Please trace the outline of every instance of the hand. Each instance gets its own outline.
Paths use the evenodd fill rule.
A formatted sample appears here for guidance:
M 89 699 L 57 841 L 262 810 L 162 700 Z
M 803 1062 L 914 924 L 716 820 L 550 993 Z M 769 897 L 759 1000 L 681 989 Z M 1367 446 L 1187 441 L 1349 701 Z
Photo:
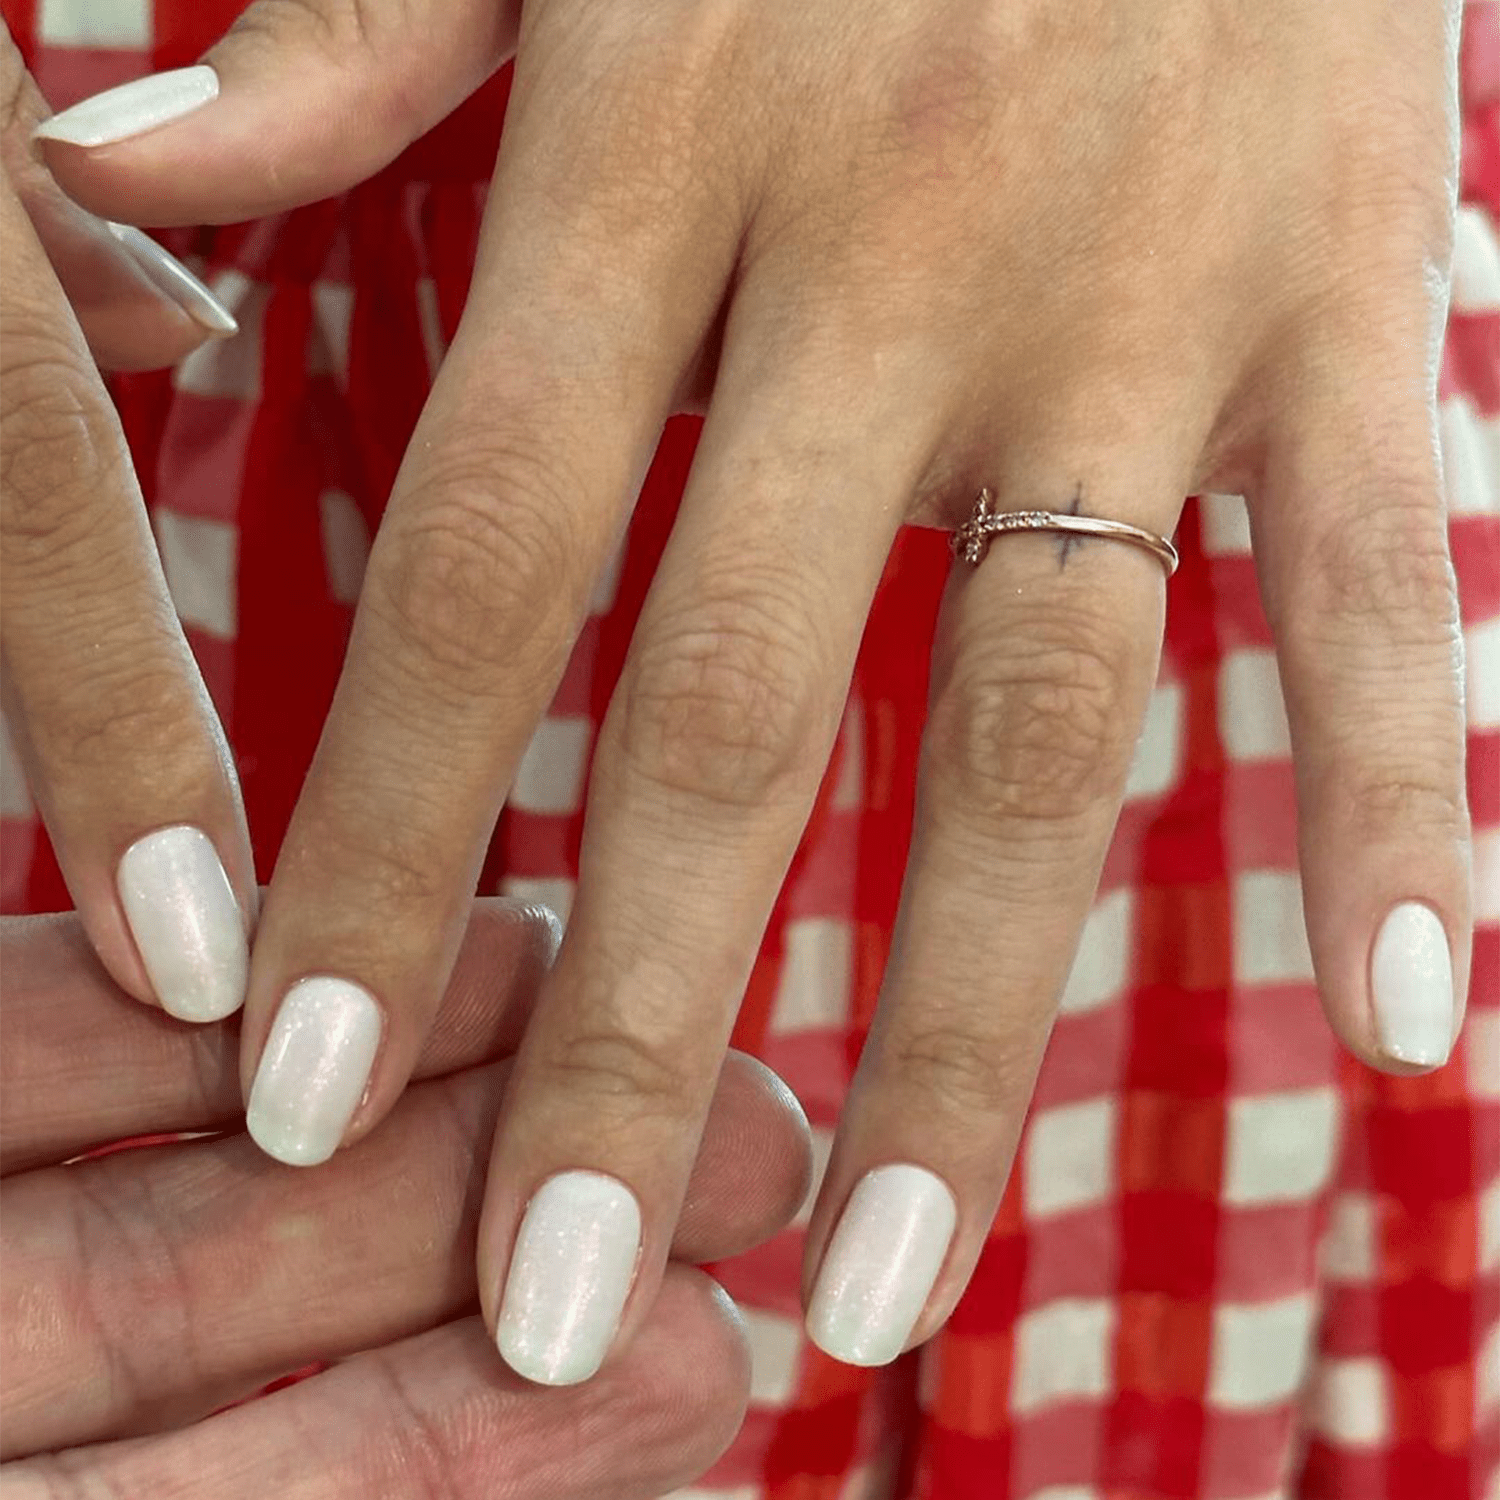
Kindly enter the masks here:
M 240 1007 L 247 968 L 246 931 L 255 909 L 254 877 L 235 777 L 223 735 L 172 607 L 122 431 L 97 369 L 140 369 L 175 362 L 204 341 L 233 333 L 235 320 L 183 266 L 137 229 L 105 223 L 69 202 L 36 156 L 30 130 L 48 113 L 8 33 L 0 27 L 0 253 L 5 267 L 0 293 L 0 639 L 6 712 L 59 861 L 96 952 L 122 988 L 185 1019 L 214 1020 Z
M 589 1388 L 541 1392 L 501 1369 L 477 1315 L 473 1250 L 487 1147 L 506 1069 L 487 1060 L 512 1048 L 556 938 L 548 921 L 508 902 L 479 903 L 456 973 L 409 1089 L 380 1133 L 318 1175 L 293 1173 L 265 1158 L 238 1129 L 237 1037 L 226 1027 L 189 1028 L 124 1003 L 92 961 L 73 918 L 11 919 L 0 925 L 6 996 L 1 1104 L 5 1273 L 0 1290 L 0 1395 L 6 1412 L 0 1487 L 7 1500 L 183 1494 L 238 1500 L 295 1495 L 305 1500 L 504 1495 L 511 1500 L 616 1500 L 657 1495 L 698 1475 L 731 1439 L 748 1393 L 748 1356 L 733 1307 L 704 1274 L 674 1262 L 637 1341 Z M 734 1055 L 723 1073 L 673 1251 L 679 1262 L 732 1254 L 779 1228 L 805 1192 L 809 1162 L 805 1122 L 785 1089 L 756 1062 Z M 63 1167 L 57 1163 L 127 1133 L 211 1131 L 191 1143 L 130 1150 Z M 211 1411 L 317 1359 L 335 1361 L 326 1373 L 205 1421 Z
M 959 524 L 983 484 L 1005 509 L 1070 507 L 1169 534 L 1187 492 L 1246 493 L 1295 743 L 1308 935 L 1331 1024 L 1362 1059 L 1397 1071 L 1441 1063 L 1459 1026 L 1470 930 L 1459 629 L 1441 497 L 1434 396 L 1452 227 L 1456 5 L 1393 6 L 1381 0 L 1094 0 L 1061 8 L 1035 0 L 626 4 L 306 0 L 253 6 L 201 68 L 138 84 L 51 123 L 49 160 L 70 191 L 98 210 L 157 223 L 242 218 L 335 190 L 387 161 L 517 47 L 507 121 L 468 309 L 401 471 L 371 561 L 345 672 L 271 887 L 252 965 L 245 1034 L 252 1132 L 286 1160 L 317 1161 L 368 1131 L 400 1094 L 448 972 L 481 849 L 670 411 L 708 407 L 694 471 L 595 752 L 577 906 L 522 1052 L 497 1136 L 480 1240 L 480 1293 L 506 1359 L 536 1380 L 578 1380 L 639 1329 L 664 1262 L 722 1049 L 765 921 L 823 771 L 871 596 L 901 523 Z M 1156 666 L 1166 591 L 1158 562 L 1132 547 L 1017 534 L 955 574 L 940 620 L 914 845 L 885 989 L 807 1237 L 810 1331 L 823 1348 L 860 1363 L 881 1363 L 941 1325 L 970 1275 L 1002 1191 L 1035 1072 L 1108 842 Z M 596 1177 L 607 1174 L 616 1252 L 595 1262 L 539 1254 L 550 1233 L 601 1211 Z M 360 1038 L 327 1088 L 329 1035 Z

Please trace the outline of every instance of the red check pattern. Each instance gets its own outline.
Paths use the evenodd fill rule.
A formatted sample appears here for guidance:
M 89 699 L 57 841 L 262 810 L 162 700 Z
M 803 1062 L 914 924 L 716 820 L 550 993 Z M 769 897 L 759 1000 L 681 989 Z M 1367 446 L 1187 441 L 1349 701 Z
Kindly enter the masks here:
M 735 1447 L 690 1495 L 712 1500 L 1495 1500 L 1500 1493 L 1500 316 L 1500 9 L 1485 0 L 1465 12 L 1463 179 L 1454 301 L 1441 389 L 1452 540 L 1469 643 L 1470 759 L 1479 922 L 1467 1032 L 1451 1065 L 1424 1079 L 1377 1077 L 1338 1052 L 1317 1009 L 1300 915 L 1286 728 L 1239 501 L 1202 496 L 1183 517 L 1163 665 L 1123 815 L 1046 1062 L 1013 1179 L 973 1284 L 944 1334 L 884 1372 L 859 1372 L 828 1361 L 801 1338 L 796 1297 L 801 1227 L 718 1270 L 747 1314 L 756 1356 L 753 1408 Z M 194 354 L 174 374 L 122 379 L 116 387 L 175 598 L 235 746 L 263 876 L 270 870 L 335 681 L 368 546 L 404 444 L 464 301 L 482 198 L 508 85 L 508 71 L 382 175 L 341 198 L 258 224 L 167 235 L 238 312 L 241 338 Z M 898 545 L 872 618 L 836 755 L 750 984 L 736 1035 L 797 1089 L 826 1149 L 873 1005 L 899 891 L 926 674 L 926 640 L 948 558 L 943 538 L 913 530 Z M 591 744 L 692 460 L 699 422 L 674 418 L 663 438 L 631 531 L 499 825 L 483 882 L 569 906 Z M 242 5 L 232 0 L 3 0 L 3 10 L 55 107 L 141 72 L 190 62 Z M 6 911 L 57 909 L 68 898 L 18 776 L 5 776 L 3 898 Z

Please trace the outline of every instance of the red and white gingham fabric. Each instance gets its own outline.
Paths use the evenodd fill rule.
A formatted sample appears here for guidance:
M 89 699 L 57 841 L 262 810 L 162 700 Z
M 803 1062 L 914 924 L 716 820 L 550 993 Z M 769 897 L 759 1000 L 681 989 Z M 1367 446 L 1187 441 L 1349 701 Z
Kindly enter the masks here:
M 1428 1078 L 1377 1077 L 1337 1051 L 1315 1001 L 1299 907 L 1287 734 L 1240 501 L 1214 496 L 1188 504 L 1161 672 L 1122 819 L 1048 1055 L 1013 1180 L 973 1285 L 943 1335 L 886 1371 L 860 1372 L 827 1360 L 801 1337 L 797 1298 L 800 1227 L 718 1270 L 747 1315 L 755 1352 L 754 1405 L 735 1447 L 691 1495 L 699 1500 L 1495 1500 L 1500 1496 L 1500 258 L 1500 13 L 1486 0 L 1465 13 L 1463 184 L 1453 310 L 1441 391 L 1451 533 L 1468 641 L 1479 926 L 1467 1031 L 1452 1064 Z M 459 316 L 509 72 L 380 176 L 340 199 L 247 227 L 172 233 L 166 242 L 200 266 L 243 324 L 239 339 L 196 352 L 173 374 L 116 383 L 176 601 L 236 749 L 263 878 L 269 872 L 335 681 L 369 540 L 430 377 Z M 927 633 L 948 559 L 941 536 L 913 531 L 900 541 L 875 609 L 835 759 L 755 970 L 735 1039 L 773 1065 L 800 1094 L 826 1151 L 876 993 L 898 891 L 926 678 Z M 568 909 L 592 740 L 680 494 L 700 422 L 670 422 L 617 568 L 601 588 L 561 690 L 522 767 L 484 874 L 485 888 L 524 892 Z M 54 107 L 147 70 L 190 62 L 243 5 L 237 0 L 3 0 L 3 10 Z M 55 909 L 67 896 L 17 776 L 7 775 L 3 828 L 5 910 Z

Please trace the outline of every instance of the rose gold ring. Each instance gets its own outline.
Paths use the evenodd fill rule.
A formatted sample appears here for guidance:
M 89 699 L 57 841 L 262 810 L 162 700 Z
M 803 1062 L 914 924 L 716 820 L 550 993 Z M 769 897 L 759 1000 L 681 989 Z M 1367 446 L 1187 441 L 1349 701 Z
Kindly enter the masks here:
M 985 487 L 979 493 L 969 520 L 952 534 L 951 544 L 954 554 L 974 566 L 985 558 L 991 538 L 1008 532 L 1025 531 L 1051 531 L 1125 542 L 1148 551 L 1164 565 L 1168 578 L 1176 571 L 1180 560 L 1178 552 L 1170 540 L 1156 533 L 1127 523 L 1080 515 L 1037 510 L 998 512 L 991 508 L 992 493 Z

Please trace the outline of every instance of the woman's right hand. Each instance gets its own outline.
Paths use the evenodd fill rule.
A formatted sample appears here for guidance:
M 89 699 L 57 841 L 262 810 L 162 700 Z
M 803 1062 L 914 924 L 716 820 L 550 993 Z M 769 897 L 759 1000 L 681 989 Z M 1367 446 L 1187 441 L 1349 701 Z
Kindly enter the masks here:
M 94 949 L 121 988 L 186 1020 L 216 1020 L 238 1008 L 244 995 L 247 935 L 256 909 L 254 874 L 237 783 L 227 745 L 170 599 L 123 433 L 98 372 L 172 364 L 205 340 L 234 334 L 235 320 L 197 279 L 138 229 L 114 226 L 78 208 L 59 191 L 30 141 L 32 127 L 49 113 L 7 30 L 0 37 L 0 260 L 0 667 L 6 717 L 65 877 Z
M 489 1142 L 508 1064 L 558 937 L 555 924 L 535 908 L 488 899 L 475 903 L 457 966 L 416 1076 L 384 1128 L 313 1175 L 271 1162 L 242 1131 L 237 1024 L 185 1028 L 125 1003 L 93 963 L 72 916 L 0 920 L 0 959 L 6 975 L 5 1048 L 0 1054 L 0 1167 L 6 1273 L 0 1286 L 0 1494 L 7 1500 L 190 1495 L 222 1500 L 411 1500 L 439 1493 L 453 1500 L 643 1500 L 695 1478 L 728 1443 L 743 1414 L 750 1378 L 744 1336 L 726 1296 L 691 1262 L 732 1256 L 778 1231 L 805 1195 L 812 1163 L 805 1119 L 787 1090 L 758 1062 L 732 1054 L 720 1078 L 669 1270 L 640 1337 L 593 1384 L 569 1390 L 540 1390 L 500 1367 L 479 1316 L 474 1247 Z M 324 1374 L 210 1418 L 208 1413 L 316 1360 L 334 1362 Z M 66 1162 L 120 1136 L 195 1131 L 190 1141 Z

